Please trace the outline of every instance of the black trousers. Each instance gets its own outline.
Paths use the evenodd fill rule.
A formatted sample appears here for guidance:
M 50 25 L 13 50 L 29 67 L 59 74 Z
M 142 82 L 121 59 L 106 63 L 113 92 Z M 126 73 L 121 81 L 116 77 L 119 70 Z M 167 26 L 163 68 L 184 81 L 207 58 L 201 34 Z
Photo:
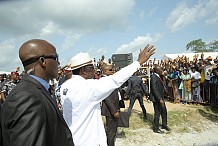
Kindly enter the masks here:
M 162 121 L 162 126 L 165 127 L 167 126 L 167 110 L 165 105 L 163 106 L 161 106 L 160 102 L 153 102 L 154 112 L 154 128 L 153 126 L 154 130 L 160 129 L 159 128 L 159 119 L 161 115 Z
M 203 86 L 204 84 L 204 92 L 203 101 L 206 102 L 210 102 L 208 103 L 212 102 L 210 100 L 210 92 L 211 94 L 210 89 L 211 91 L 210 86 L 209 80 L 205 80 Z
M 113 117 L 107 116 L 106 117 L 106 128 L 107 142 L 108 146 L 115 146 L 115 139 L 117 131 L 118 123 L 118 119 Z
M 140 93 L 135 93 L 137 94 L 130 95 L 130 102 L 128 110 L 128 113 L 130 116 L 131 112 L 131 111 L 136 100 L 137 99 L 138 99 L 140 106 L 143 112 L 143 115 L 146 116 L 146 111 L 143 101 L 142 94 Z

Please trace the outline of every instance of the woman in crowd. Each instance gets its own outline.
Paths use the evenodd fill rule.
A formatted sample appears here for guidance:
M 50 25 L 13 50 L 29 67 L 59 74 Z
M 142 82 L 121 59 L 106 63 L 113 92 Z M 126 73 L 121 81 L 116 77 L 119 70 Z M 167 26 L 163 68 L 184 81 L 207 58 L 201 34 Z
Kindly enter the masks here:
M 191 101 L 192 98 L 191 93 L 191 75 L 189 73 L 188 69 L 184 68 L 186 69 L 183 69 L 183 72 L 181 72 L 180 71 L 179 76 L 182 80 L 182 82 L 180 84 L 179 89 L 183 90 L 182 91 L 182 103 L 187 104 L 185 103 Z

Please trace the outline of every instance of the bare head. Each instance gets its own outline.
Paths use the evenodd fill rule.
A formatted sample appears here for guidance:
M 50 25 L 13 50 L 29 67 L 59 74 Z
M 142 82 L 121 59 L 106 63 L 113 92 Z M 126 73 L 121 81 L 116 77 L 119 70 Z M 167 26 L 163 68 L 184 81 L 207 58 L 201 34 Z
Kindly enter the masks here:
M 162 75 L 163 74 L 163 70 L 162 67 L 161 67 L 157 65 L 155 65 L 153 69 L 155 73 L 159 74 L 157 75 Z
M 25 70 L 28 74 L 31 74 L 41 78 L 47 81 L 49 81 L 49 79 L 52 79 L 57 77 L 58 69 L 58 64 L 59 64 L 58 60 L 58 56 L 56 52 L 56 48 L 51 44 L 48 42 L 44 40 L 38 39 L 32 39 L 22 44 L 19 50 L 19 57 L 22 62 L 23 65 Z
M 105 64 L 102 68 L 104 74 L 108 76 L 108 75 L 112 75 L 114 73 L 113 66 L 111 65 Z

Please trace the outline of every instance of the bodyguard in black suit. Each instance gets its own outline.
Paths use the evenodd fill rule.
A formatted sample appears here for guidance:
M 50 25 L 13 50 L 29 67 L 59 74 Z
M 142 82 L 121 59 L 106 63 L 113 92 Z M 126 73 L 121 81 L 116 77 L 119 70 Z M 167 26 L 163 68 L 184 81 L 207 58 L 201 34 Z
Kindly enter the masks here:
M 108 146 L 115 146 L 115 138 L 117 131 L 118 123 L 118 119 L 120 115 L 119 110 L 120 112 L 119 105 L 119 100 L 118 89 L 117 89 L 113 91 L 107 98 L 102 101 L 102 107 L 101 111 L 102 115 L 106 117 L 106 128 L 107 142 Z M 111 75 L 113 74 L 113 70 L 111 65 L 106 65 L 103 67 L 103 71 L 104 75 Z
M 59 110 L 55 101 L 50 94 L 48 90 L 49 86 L 49 80 L 57 77 L 58 65 L 58 58 L 55 47 L 51 44 L 44 40 L 34 39 L 26 42 L 21 46 L 19 52 L 19 56 L 24 66 L 25 70 L 28 74 L 23 76 L 20 82 L 11 92 L 4 103 L 2 108 L 1 123 L 2 128 L 3 142 L 4 146 L 70 146 L 74 146 L 73 141 L 71 133 Z
M 154 122 L 153 129 L 155 133 L 162 133 L 164 132 L 159 129 L 159 120 L 161 114 L 162 120 L 162 128 L 168 131 L 170 130 L 168 126 L 167 125 L 167 109 L 164 100 L 164 85 L 160 77 L 162 75 L 163 71 L 161 67 L 159 66 L 155 66 L 154 68 L 154 72 L 151 76 L 151 81 L 150 86 L 151 88 L 150 99 L 153 103 L 154 109 Z
M 129 104 L 128 113 L 130 116 L 131 112 L 131 111 L 136 100 L 137 99 L 138 99 L 140 106 L 143 112 L 143 116 L 145 116 L 142 118 L 146 119 L 147 118 L 146 114 L 146 110 L 143 102 L 143 96 L 146 92 L 147 94 L 147 88 L 144 84 L 141 78 L 136 75 L 139 75 L 138 72 L 139 71 L 135 72 L 133 76 L 128 80 L 128 85 L 127 92 L 129 95 L 130 102 Z

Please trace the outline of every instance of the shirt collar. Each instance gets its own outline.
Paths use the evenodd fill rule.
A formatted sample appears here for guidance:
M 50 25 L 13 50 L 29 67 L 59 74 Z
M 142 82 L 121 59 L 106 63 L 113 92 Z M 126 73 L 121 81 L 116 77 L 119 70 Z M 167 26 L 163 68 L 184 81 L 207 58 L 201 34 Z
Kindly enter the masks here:
M 155 73 L 154 74 L 156 75 L 160 78 L 159 74 Z
M 43 79 L 33 75 L 29 75 L 32 77 L 42 84 L 45 88 L 47 91 L 49 88 L 49 83 Z

